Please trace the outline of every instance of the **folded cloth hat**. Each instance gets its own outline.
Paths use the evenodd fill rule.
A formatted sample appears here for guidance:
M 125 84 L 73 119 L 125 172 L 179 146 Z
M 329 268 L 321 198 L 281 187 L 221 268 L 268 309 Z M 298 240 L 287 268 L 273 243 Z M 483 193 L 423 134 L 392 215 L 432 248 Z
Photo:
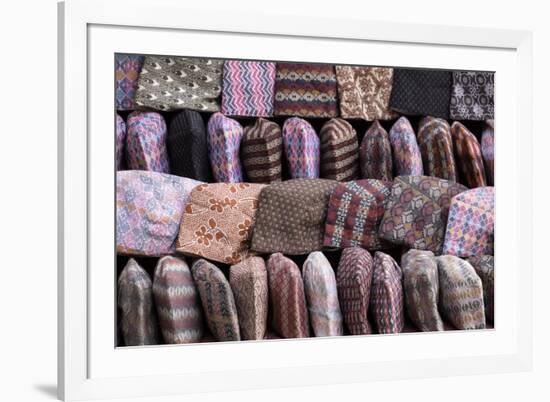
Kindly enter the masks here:
M 208 328 L 217 341 L 236 341 L 241 340 L 239 329 L 239 323 L 237 310 L 232 290 L 228 281 L 221 270 L 213 264 L 203 259 L 199 259 L 192 264 L 191 270 L 194 281 L 199 293 Z
M 160 173 L 143 171 L 121 171 L 117 173 L 116 202 L 116 248 L 118 253 L 149 256 L 159 256 L 173 253 L 175 249 L 175 240 L 177 236 L 184 207 L 191 190 L 200 183 L 194 180 Z
M 420 122 L 418 134 L 418 142 L 423 162 L 423 167 L 426 175 L 453 181 L 457 181 L 456 169 L 453 151 L 453 142 L 449 124 L 443 119 L 428 116 L 423 118 Z
M 393 78 L 393 68 L 377 67 L 343 66 L 335 66 L 338 89 L 338 94 L 340 101 L 340 113 L 343 118 L 361 118 L 370 121 L 379 119 L 382 120 L 387 120 L 395 118 L 398 115 L 389 109 L 389 101 L 392 90 Z
M 309 336 L 309 327 L 303 281 L 299 268 L 292 260 L 284 256 L 280 253 L 275 253 L 270 256 L 267 262 L 267 266 L 271 312 L 272 328 L 279 335 L 284 338 L 301 338 Z
M 475 189 L 469 190 L 457 195 L 451 199 L 443 249 L 443 254 L 449 254 L 464 257 L 494 253 L 494 198 L 495 196 L 494 187 L 480 187 Z
M 140 108 L 149 108 L 164 111 L 169 111 L 181 109 L 188 109 L 202 111 L 215 112 L 219 110 L 219 97 L 221 93 L 222 67 L 223 61 L 219 60 L 179 57 L 157 56 L 146 56 L 143 65 L 138 81 L 138 86 L 135 97 L 135 103 Z
M 267 272 L 264 260 L 260 257 L 250 257 L 237 264 L 230 267 L 230 283 L 234 297 L 238 314 L 241 336 L 242 340 L 256 340 L 263 339 L 266 332 L 268 308 L 268 281 Z
M 144 56 L 123 54 L 116 53 L 115 56 L 115 77 L 116 83 L 115 96 L 116 110 L 133 110 L 135 107 L 134 99 L 136 90 L 138 86 L 138 78 L 143 65 Z
M 428 115 L 447 119 L 449 115 L 449 106 L 451 94 L 451 90 L 452 76 L 450 71 L 427 69 L 418 69 L 396 68 L 394 70 L 392 91 L 390 98 L 390 108 L 401 113 L 416 115 Z
M 371 179 L 366 179 L 338 184 L 330 195 L 324 233 L 324 246 L 342 248 L 358 246 L 373 250 L 388 248 L 391 244 L 379 239 L 378 228 L 385 211 L 385 203 L 390 194 L 392 183 Z
M 164 118 L 159 114 L 155 112 L 143 112 L 135 111 L 130 113 L 127 119 L 127 138 L 126 145 L 127 167 L 134 170 L 147 170 L 164 173 L 169 173 L 169 164 L 168 155 L 166 147 L 166 136 L 167 130 Z
M 482 187 L 487 185 L 480 144 L 475 136 L 462 124 L 458 122 L 454 122 L 451 127 L 456 163 L 461 177 L 461 181 L 470 188 Z
M 470 263 L 455 256 L 447 255 L 436 257 L 438 267 L 440 291 L 440 305 L 442 316 L 458 329 L 485 329 L 486 326 L 484 308 L 482 282 Z
M 257 252 L 266 253 L 281 252 L 287 254 L 305 254 L 321 249 L 323 245 L 323 237 L 328 201 L 331 193 L 339 182 L 322 179 L 294 179 L 282 182 L 274 183 L 264 188 L 260 194 L 258 204 L 258 211 L 253 232 L 251 249 Z
M 494 185 L 494 120 L 487 120 L 481 138 L 481 151 L 485 169 L 487 182 L 488 185 Z
M 227 60 L 223 66 L 222 105 L 222 113 L 227 115 L 246 116 L 273 116 L 273 111 L 275 76 L 275 63 L 270 62 Z
M 208 153 L 207 136 L 206 128 L 200 113 L 190 110 L 182 110 L 176 114 L 170 123 L 166 141 L 170 164 L 170 172 L 175 175 L 191 178 L 197 180 L 208 182 L 212 182 L 212 175 Z
M 157 319 L 153 302 L 152 283 L 150 278 L 146 271 L 133 259 L 129 259 L 118 279 L 118 291 L 117 296 L 121 327 L 124 343 L 127 346 L 153 345 L 159 343 L 160 335 L 158 332 Z
M 201 257 L 228 264 L 236 264 L 251 254 L 248 248 L 251 227 L 254 223 L 260 191 L 266 186 L 260 184 L 238 183 L 216 183 L 214 184 L 203 184 L 194 188 L 191 192 L 181 219 L 180 230 L 176 246 L 178 252 Z
M 303 267 L 303 278 L 309 318 L 315 337 L 330 336 L 339 336 L 343 335 L 343 319 L 339 304 L 336 279 L 334 271 L 326 257 L 319 251 L 315 251 L 310 254 L 306 260 Z
M 401 266 L 403 273 L 403 287 L 405 304 L 408 316 L 414 325 L 421 331 L 444 331 L 444 325 L 438 310 L 439 292 L 439 284 L 437 264 L 434 254 L 430 251 L 419 250 L 411 249 L 402 256 L 401 261 Z
M 361 335 L 373 333 L 368 320 L 368 315 L 373 267 L 373 260 L 370 254 L 367 250 L 357 247 L 351 247 L 343 250 L 340 259 L 336 276 L 338 295 L 345 325 L 351 335 Z
M 359 152 L 359 160 L 361 173 L 361 177 L 365 179 L 373 179 L 391 181 L 393 178 L 393 168 L 391 144 L 388 134 L 377 120 L 369 127 L 362 140 Z
M 471 264 L 482 281 L 483 291 L 483 298 L 486 318 L 491 321 L 494 321 L 494 257 L 490 255 L 481 255 L 467 258 L 467 261 Z
M 291 178 L 318 178 L 320 169 L 320 140 L 312 126 L 305 120 L 297 117 L 293 117 L 286 120 L 283 126 L 283 142 L 285 155 Z
M 373 274 L 370 297 L 370 305 L 375 324 L 379 333 L 397 333 L 402 332 L 404 325 L 404 302 L 402 282 L 402 272 L 399 266 L 391 256 L 381 252 L 376 252 L 374 256 L 373 267 Z
M 419 149 L 414 131 L 408 119 L 403 116 L 396 121 L 390 130 L 389 137 L 392 149 L 394 169 L 396 176 L 403 175 L 423 175 L 423 170 L 422 157 Z
M 275 92 L 274 111 L 275 115 L 297 116 L 304 117 L 334 117 L 338 115 L 337 91 L 337 84 L 334 66 L 329 64 L 285 63 L 277 63 L 275 86 Z
M 386 204 L 386 209 L 379 228 L 379 236 L 395 244 L 405 245 L 411 248 L 433 251 L 436 255 L 441 253 L 446 229 L 448 212 L 452 197 L 468 189 L 460 184 L 438 178 L 423 176 L 401 176 L 395 178 L 392 187 L 391 194 Z
M 358 178 L 358 144 L 357 135 L 350 123 L 340 118 L 333 118 L 326 122 L 323 126 L 320 132 L 321 152 L 320 168 L 321 172 L 321 177 L 341 181 L 346 181 L 353 180 Z
M 126 125 L 123 118 L 120 115 L 116 114 L 116 170 L 124 170 L 125 165 L 125 161 L 124 148 L 126 141 Z
M 243 128 L 236 120 L 229 118 L 220 113 L 215 113 L 210 118 L 208 122 L 208 130 L 207 139 L 209 156 L 214 178 L 218 182 L 227 182 L 234 183 L 243 181 L 243 177 L 242 168 L 239 156 L 239 150 L 241 141 L 243 134 Z
M 165 342 L 170 344 L 191 343 L 199 342 L 204 332 L 202 308 L 198 292 L 195 286 L 190 269 L 185 260 L 171 256 L 165 256 L 160 259 L 155 268 L 153 284 L 153 292 L 160 328 Z
M 242 163 L 249 181 L 255 183 L 268 183 L 280 181 L 282 176 L 282 134 L 281 129 L 277 123 L 259 117 L 252 125 L 245 127 L 243 137 L 241 141 L 240 152 Z
M 494 72 L 466 71 L 454 71 L 452 74 L 452 91 L 450 101 L 450 118 L 458 120 L 482 120 L 494 118 Z

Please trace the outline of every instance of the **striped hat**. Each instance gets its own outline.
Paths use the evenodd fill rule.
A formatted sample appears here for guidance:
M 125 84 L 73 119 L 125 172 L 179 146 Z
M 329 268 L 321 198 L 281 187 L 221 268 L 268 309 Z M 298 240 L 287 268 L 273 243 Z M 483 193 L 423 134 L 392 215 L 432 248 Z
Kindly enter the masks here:
M 126 162 L 125 159 L 124 149 L 126 141 L 126 125 L 123 118 L 120 115 L 116 114 L 116 170 L 124 170 Z
M 266 331 L 268 308 L 268 283 L 267 272 L 264 260 L 260 257 L 250 257 L 237 264 L 230 267 L 230 277 L 229 281 L 232 289 L 238 314 L 241 336 L 242 340 L 256 340 L 263 339 Z
M 451 127 L 451 132 L 453 139 L 455 158 L 460 176 L 460 181 L 470 188 L 482 187 L 487 185 L 480 144 L 475 136 L 462 124 L 458 122 L 454 122 Z
M 403 116 L 394 123 L 389 133 L 389 137 L 392 149 L 394 171 L 396 176 L 403 175 L 413 175 L 417 176 L 423 174 L 423 167 L 421 154 L 419 149 L 414 131 L 408 119 Z
M 286 120 L 283 126 L 283 142 L 285 155 L 289 170 L 290 178 L 318 178 L 320 173 L 320 140 L 312 126 L 305 120 L 297 117 L 293 117 Z
M 176 114 L 170 123 L 166 141 L 170 162 L 170 170 L 172 174 L 197 180 L 208 182 L 212 182 L 212 174 L 210 164 L 208 157 L 207 138 L 206 128 L 202 116 L 198 112 L 190 110 L 182 110 Z
M 310 253 L 303 266 L 303 278 L 309 316 L 310 321 L 315 337 L 330 336 L 339 336 L 343 335 L 343 319 L 338 300 L 337 285 L 334 271 L 326 257 L 319 251 Z
M 183 259 L 171 256 L 165 256 L 159 260 L 155 268 L 153 284 L 153 293 L 160 327 L 165 343 L 174 344 L 199 342 L 203 334 L 203 315 L 198 292 L 195 287 L 189 267 Z
M 159 113 L 153 112 L 140 112 L 136 111 L 129 114 L 127 121 L 127 140 L 126 145 L 127 165 L 128 169 L 137 170 L 146 170 L 164 173 L 169 173 L 169 162 L 166 147 L 166 136 L 167 130 L 165 120 Z
M 120 318 L 120 326 L 125 346 L 135 346 L 159 344 L 160 338 L 158 331 L 157 319 L 153 301 L 152 283 L 150 278 L 146 271 L 133 259 L 129 259 L 118 279 L 118 290 L 117 295 Z
M 408 315 L 413 324 L 421 331 L 444 331 L 444 324 L 438 310 L 439 292 L 439 284 L 437 264 L 434 255 L 431 251 L 427 251 L 411 249 L 402 256 L 401 261 L 401 266 L 403 273 L 403 284 L 405 305 Z
M 270 255 L 267 265 L 272 326 L 273 330 L 279 335 L 284 338 L 301 338 L 309 336 L 309 330 L 308 315 L 302 278 L 299 268 L 294 262 L 280 253 Z
M 236 341 L 241 340 L 239 330 L 238 316 L 235 303 L 234 297 L 229 283 L 221 270 L 213 264 L 203 259 L 199 259 L 193 263 L 191 268 L 193 279 L 198 290 L 209 330 L 217 341 Z
M 357 247 L 343 249 L 341 256 L 336 275 L 338 295 L 345 325 L 350 334 L 355 335 L 361 335 L 373 333 L 368 320 L 368 312 L 369 306 L 373 267 L 373 260 L 370 254 L 367 250 Z
M 340 118 L 333 118 L 325 123 L 321 129 L 320 133 L 321 151 L 321 158 L 320 163 L 321 177 L 339 181 L 346 181 L 358 179 L 358 144 L 356 132 L 350 123 Z
M 423 167 L 426 175 L 453 181 L 457 181 L 456 167 L 453 152 L 453 143 L 449 124 L 445 120 L 428 116 L 422 119 L 420 122 L 418 134 L 418 142 L 423 162 Z
M 494 187 L 480 187 L 459 194 L 452 198 L 450 206 L 443 250 L 443 254 L 449 254 L 464 257 L 494 253 L 494 212 L 495 192 Z
M 248 181 L 255 183 L 268 183 L 280 181 L 282 177 L 282 133 L 279 124 L 259 117 L 253 124 L 244 128 L 244 134 L 241 143 L 240 154 Z
M 373 274 L 370 298 L 370 306 L 376 327 L 379 333 L 397 333 L 402 332 L 404 325 L 404 302 L 402 282 L 402 272 L 399 266 L 391 256 L 381 252 L 376 252 L 374 256 L 373 269 Z
M 115 77 L 116 83 L 115 94 L 116 110 L 133 110 L 135 107 L 134 99 L 136 90 L 138 86 L 138 78 L 141 71 L 144 58 L 144 56 L 123 54 L 116 53 L 115 56 Z
M 361 173 L 361 178 L 366 179 L 373 179 L 391 181 L 393 178 L 393 166 L 391 144 L 388 134 L 378 121 L 377 119 L 369 128 L 362 139 L 359 151 L 359 161 Z
M 455 256 L 447 255 L 436 257 L 439 275 L 440 297 L 440 303 L 441 313 L 445 319 L 458 329 L 485 329 L 486 327 L 484 308 L 482 282 L 470 263 Z
M 483 296 L 486 318 L 491 321 L 494 321 L 494 257 L 490 255 L 482 255 L 478 256 L 470 257 L 466 259 L 474 268 L 481 280 L 483 288 Z
M 487 181 L 487 185 L 494 185 L 494 120 L 487 120 L 481 138 L 481 150 L 484 163 Z
M 237 121 L 227 117 L 220 113 L 214 113 L 208 121 L 207 134 L 208 152 L 213 173 L 214 179 L 218 182 L 238 183 L 243 181 L 243 175 L 239 153 L 240 144 L 243 134 L 243 128 Z
M 222 97 L 222 113 L 226 115 L 243 116 L 272 116 L 273 112 L 275 73 L 275 63 L 269 62 L 226 60 L 223 66 Z

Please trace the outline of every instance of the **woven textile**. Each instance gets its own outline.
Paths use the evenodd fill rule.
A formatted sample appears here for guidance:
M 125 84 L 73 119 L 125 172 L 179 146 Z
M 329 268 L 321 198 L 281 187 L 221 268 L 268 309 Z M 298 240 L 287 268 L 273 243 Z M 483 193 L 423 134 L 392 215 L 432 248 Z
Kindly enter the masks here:
M 456 162 L 460 176 L 460 181 L 470 188 L 481 187 L 486 186 L 486 179 L 480 145 L 476 137 L 462 124 L 458 122 L 454 122 L 451 127 Z
M 208 152 L 213 173 L 214 179 L 218 182 L 226 182 L 235 183 L 243 181 L 243 177 L 242 168 L 239 155 L 239 149 L 243 134 L 243 128 L 238 122 L 219 113 L 215 113 L 210 118 L 208 122 L 207 134 Z
M 462 185 L 438 178 L 423 176 L 400 176 L 395 179 L 392 186 L 391 194 L 387 202 L 384 216 L 380 225 L 379 232 L 380 237 L 396 244 L 405 245 L 411 248 L 429 250 L 437 255 L 441 253 L 447 221 L 448 212 L 452 197 L 466 190 Z
M 124 151 L 126 140 L 126 125 L 123 118 L 120 115 L 116 114 L 116 141 L 115 145 L 116 159 L 116 170 L 124 170 L 125 166 L 125 155 Z
M 366 132 L 361 142 L 359 153 L 359 159 L 361 174 L 361 178 L 366 179 L 373 179 L 391 181 L 393 178 L 393 166 L 391 145 L 388 133 L 381 125 L 378 121 L 375 121 Z
M 208 155 L 206 127 L 199 112 L 188 110 L 182 110 L 175 115 L 170 123 L 166 141 L 170 164 L 170 172 L 175 175 L 186 177 L 201 181 L 208 182 L 212 182 L 212 174 Z
M 481 151 L 485 169 L 487 182 L 488 185 L 494 185 L 494 120 L 487 120 L 481 138 Z
M 257 183 L 268 183 L 280 181 L 282 176 L 282 146 L 283 142 L 281 129 L 277 123 L 259 117 L 252 125 L 245 127 L 240 149 L 240 154 L 247 178 L 250 182 Z
M 286 120 L 283 126 L 283 138 L 284 150 L 289 172 L 291 178 L 318 178 L 320 173 L 320 140 L 312 126 L 305 120 L 297 117 L 293 117 Z
M 339 182 L 322 179 L 295 179 L 282 182 L 274 183 L 264 188 L 259 197 L 259 206 L 252 237 L 251 249 L 258 252 L 267 253 L 281 252 L 287 254 L 305 254 L 321 249 L 323 244 L 323 236 L 327 207 L 330 195 Z
M 197 186 L 191 191 L 181 219 L 180 230 L 176 246 L 178 252 L 201 257 L 228 264 L 236 264 L 250 255 L 248 247 L 251 228 L 254 223 L 260 191 L 266 186 L 259 184 L 237 183 L 217 183 L 215 184 L 204 184 Z
M 445 120 L 428 116 L 422 119 L 419 126 L 418 137 L 417 139 L 422 157 L 424 171 L 427 176 L 433 176 L 452 181 L 457 181 L 456 169 L 453 151 L 453 142 L 449 124 Z
M 452 77 L 450 71 L 397 68 L 394 71 L 392 91 L 390 99 L 390 108 L 396 111 L 407 114 L 416 115 L 427 115 L 447 119 L 449 115 L 449 106 L 450 102 Z
M 397 115 L 389 109 L 389 101 L 392 89 L 393 77 L 393 68 L 373 67 L 345 66 L 335 66 L 338 86 L 338 92 L 340 103 L 340 113 L 343 118 L 361 118 L 370 121 L 379 119 L 386 120 L 395 118 Z
M 331 194 L 328 205 L 324 236 L 324 246 L 342 248 L 360 246 L 372 250 L 387 248 L 392 245 L 379 238 L 378 228 L 385 211 L 385 203 L 391 192 L 391 182 L 369 179 L 338 184 Z
M 166 147 L 166 124 L 164 118 L 159 114 L 155 112 L 140 112 L 136 111 L 129 114 L 127 121 L 127 136 L 126 147 L 127 165 L 128 169 L 139 170 L 146 170 L 164 173 L 169 173 L 169 162 Z
M 199 342 L 202 337 L 203 333 L 203 315 L 198 292 L 193 281 L 191 272 L 186 262 L 182 259 L 171 256 L 165 256 L 159 260 L 155 268 L 153 284 L 153 293 L 160 327 L 165 343 L 174 344 Z
M 408 316 L 414 325 L 421 331 L 444 331 L 444 324 L 438 310 L 439 292 L 439 284 L 437 264 L 434 254 L 430 251 L 416 250 L 412 249 L 405 253 L 401 259 L 401 266 L 403 273 L 403 282 L 404 298 L 406 309 Z
M 494 321 L 494 257 L 490 255 L 482 255 L 480 256 L 470 257 L 466 259 L 474 268 L 482 282 L 483 290 L 483 296 L 486 318 L 491 321 Z
M 279 253 L 275 253 L 270 256 L 267 262 L 270 304 L 271 312 L 271 325 L 274 331 L 283 338 L 301 338 L 309 336 L 309 326 L 304 287 L 301 273 L 298 267 L 293 261 Z
M 142 67 L 144 56 L 121 54 L 115 54 L 115 78 L 116 82 L 115 95 L 116 110 L 133 110 L 135 107 L 134 99 L 136 90 L 138 86 L 138 78 Z
M 267 272 L 264 260 L 260 257 L 250 257 L 237 264 L 230 267 L 230 284 L 233 292 L 238 314 L 241 336 L 243 340 L 256 340 L 263 339 L 266 331 L 268 308 L 268 281 Z
M 275 115 L 297 116 L 304 117 L 334 117 L 338 115 L 337 91 L 337 83 L 333 65 L 325 64 L 285 63 L 277 63 L 274 110 Z
M 354 180 L 358 178 L 358 144 L 357 135 L 350 123 L 340 118 L 333 118 L 324 124 L 320 132 L 321 152 L 320 167 L 321 177 L 334 180 L 343 181 Z
M 450 118 L 460 120 L 482 120 L 494 118 L 494 73 L 490 72 L 460 71 L 454 71 L 452 74 L 452 94 L 450 100 Z
M 373 274 L 370 298 L 370 306 L 375 325 L 379 333 L 397 333 L 402 332 L 404 325 L 404 302 L 402 282 L 402 272 L 399 266 L 391 256 L 381 252 L 376 252 L 374 256 L 373 267 Z
M 303 267 L 303 278 L 309 318 L 313 332 L 316 337 L 329 336 L 338 336 L 343 335 L 343 319 L 339 304 L 336 279 L 334 271 L 326 257 L 319 251 L 311 253 L 306 260 Z
M 193 279 L 198 290 L 200 297 L 208 328 L 217 341 L 236 341 L 241 340 L 239 329 L 238 315 L 234 298 L 230 285 L 220 268 L 202 258 L 193 263 L 191 268 Z
M 436 258 L 438 267 L 440 291 L 440 309 L 442 316 L 458 329 L 485 329 L 486 326 L 484 308 L 482 283 L 481 280 L 470 263 L 455 256 L 444 255 Z
M 487 254 L 493 254 L 494 250 L 494 198 L 495 196 L 494 187 L 482 187 L 466 191 L 452 198 L 450 206 L 443 250 L 443 254 L 449 254 L 464 257 Z
M 130 259 L 122 271 L 118 279 L 118 291 L 117 295 L 120 318 L 120 323 L 124 344 L 128 346 L 154 345 L 159 343 L 160 335 L 158 332 L 157 320 L 153 301 L 152 284 L 150 277 L 147 273 L 134 259 Z
M 219 97 L 221 93 L 222 67 L 223 61 L 193 58 L 157 56 L 146 56 L 138 81 L 138 86 L 135 97 L 135 103 L 140 108 L 149 108 L 164 111 L 169 111 L 181 109 L 188 109 L 202 111 L 215 112 L 219 110 Z
M 343 249 L 341 256 L 336 275 L 338 295 L 345 325 L 351 335 L 362 335 L 372 333 L 372 329 L 368 319 L 368 314 L 373 268 L 373 260 L 370 254 L 367 250 L 357 247 Z
M 173 253 L 175 249 L 174 244 L 179 228 L 182 214 L 189 194 L 193 188 L 200 183 L 194 180 L 155 172 L 137 171 L 121 171 L 117 173 L 116 196 L 116 248 L 118 253 L 134 255 L 157 256 Z
M 273 116 L 273 111 L 275 76 L 275 63 L 267 62 L 227 60 L 223 66 L 222 105 L 222 113 L 227 115 L 246 116 Z
M 422 157 L 419 149 L 414 131 L 409 121 L 406 117 L 400 117 L 394 124 L 390 130 L 389 137 L 392 149 L 394 171 L 396 176 L 405 175 L 423 175 L 423 170 Z

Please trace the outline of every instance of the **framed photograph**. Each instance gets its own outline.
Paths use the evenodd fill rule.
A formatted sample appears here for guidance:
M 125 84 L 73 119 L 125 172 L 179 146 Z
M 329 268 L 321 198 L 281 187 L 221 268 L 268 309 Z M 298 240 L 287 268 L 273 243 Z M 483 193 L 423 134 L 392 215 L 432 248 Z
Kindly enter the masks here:
M 529 370 L 531 366 L 532 190 L 531 151 L 531 36 L 530 32 L 351 20 L 323 20 L 302 16 L 252 15 L 243 10 L 218 15 L 201 4 L 189 9 L 178 0 L 158 0 L 154 2 L 69 0 L 59 4 L 59 398 L 66 400 L 153 396 L 231 390 Z

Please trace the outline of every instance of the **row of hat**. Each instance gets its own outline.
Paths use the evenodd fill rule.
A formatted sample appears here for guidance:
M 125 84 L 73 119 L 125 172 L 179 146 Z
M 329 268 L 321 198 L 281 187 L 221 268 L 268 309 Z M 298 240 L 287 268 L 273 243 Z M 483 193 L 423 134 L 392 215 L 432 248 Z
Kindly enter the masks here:
M 475 136 L 463 123 L 455 122 L 451 125 L 445 120 L 428 116 L 420 120 L 417 135 L 407 117 L 402 117 L 393 123 L 388 133 L 378 121 L 371 124 L 360 142 L 356 130 L 349 122 L 341 118 L 332 118 L 323 124 L 318 135 L 308 120 L 297 117 L 287 118 L 281 128 L 276 122 L 261 118 L 255 119 L 243 128 L 239 121 L 219 113 L 211 114 L 206 125 L 200 113 L 184 109 L 171 118 L 168 128 L 162 113 L 135 111 L 129 114 L 126 121 L 117 114 L 116 149 L 118 169 L 138 169 L 169 173 L 202 181 L 269 183 L 286 178 L 322 178 L 344 181 L 366 178 L 391 181 L 395 175 L 427 175 L 460 182 L 471 188 L 493 184 L 494 158 L 494 125 L 492 120 L 487 121 L 481 135 Z
M 116 106 L 118 110 L 147 109 L 166 111 L 182 109 L 215 112 L 220 111 L 226 115 L 263 117 L 278 116 L 359 118 L 371 121 L 395 118 L 396 114 L 424 115 L 461 120 L 477 120 L 494 119 L 494 73 L 478 71 L 456 71 L 300 63 L 210 59 L 167 56 L 148 56 L 117 54 L 115 65 L 116 91 Z
M 337 267 L 333 267 L 321 251 L 311 252 L 300 269 L 295 262 L 279 253 L 272 254 L 265 260 L 260 257 L 250 257 L 229 267 L 228 279 L 219 267 L 204 259 L 195 260 L 190 268 L 184 258 L 169 256 L 158 259 L 152 278 L 133 258 L 128 261 L 118 279 L 119 330 L 122 338 L 118 345 L 133 346 L 140 345 L 291 338 L 394 333 L 418 331 L 440 331 L 452 329 L 486 329 L 494 319 L 494 261 L 492 255 L 463 259 L 448 255 L 436 257 L 430 251 L 410 250 L 402 255 L 400 267 L 388 253 L 376 252 L 373 256 L 361 247 L 344 249 Z M 414 328 L 407 328 L 405 324 L 408 319 Z

